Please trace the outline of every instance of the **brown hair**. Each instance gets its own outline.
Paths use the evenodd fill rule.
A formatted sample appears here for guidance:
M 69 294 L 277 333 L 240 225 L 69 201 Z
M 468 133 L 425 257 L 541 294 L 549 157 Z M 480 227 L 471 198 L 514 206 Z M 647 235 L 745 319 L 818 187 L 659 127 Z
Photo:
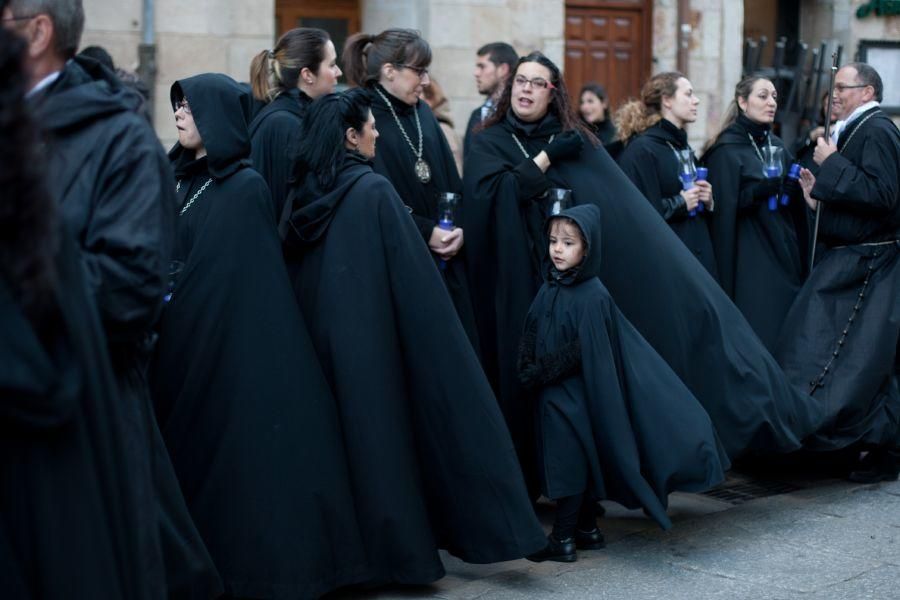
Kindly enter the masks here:
M 316 74 L 325 56 L 325 46 L 330 39 L 328 33 L 323 30 L 314 28 L 295 28 L 283 34 L 276 44 L 273 50 L 263 50 L 253 58 L 250 69 L 250 80 L 254 97 L 262 102 L 269 102 L 283 92 L 297 87 L 302 69 L 308 68 Z
M 757 75 L 751 75 L 744 78 L 736 85 L 733 100 L 729 105 L 719 129 L 715 134 L 711 136 L 704 147 L 704 152 L 712 147 L 717 141 L 723 131 L 736 121 L 737 117 L 741 112 L 738 100 L 742 98 L 746 100 L 750 95 L 756 82 L 762 80 L 770 81 L 768 78 Z
M 476 132 L 496 124 L 505 118 L 507 113 L 511 108 L 511 93 L 516 71 L 520 65 L 531 62 L 539 64 L 547 68 L 551 74 L 550 80 L 554 87 L 551 91 L 551 99 L 549 107 L 549 111 L 557 115 L 561 123 L 563 131 L 576 130 L 595 147 L 601 143 L 593 132 L 584 122 L 576 112 L 571 100 L 564 80 L 558 67 L 548 58 L 540 52 L 535 51 L 520 59 L 516 67 L 505 81 L 503 94 L 498 102 L 496 112 L 475 128 Z
M 395 66 L 406 65 L 422 68 L 428 67 L 432 59 L 432 53 L 428 43 L 419 32 L 411 29 L 392 28 L 375 35 L 360 33 L 351 36 L 346 42 L 343 53 L 345 75 L 352 85 L 363 87 L 371 86 L 378 81 L 381 67 L 385 64 L 391 64 Z
M 673 97 L 677 91 L 677 81 L 685 76 L 679 72 L 663 72 L 650 77 L 642 88 L 640 100 L 634 99 L 630 100 L 616 112 L 614 119 L 621 140 L 627 143 L 634 136 L 641 133 L 658 122 L 662 119 L 662 101 L 664 97 Z

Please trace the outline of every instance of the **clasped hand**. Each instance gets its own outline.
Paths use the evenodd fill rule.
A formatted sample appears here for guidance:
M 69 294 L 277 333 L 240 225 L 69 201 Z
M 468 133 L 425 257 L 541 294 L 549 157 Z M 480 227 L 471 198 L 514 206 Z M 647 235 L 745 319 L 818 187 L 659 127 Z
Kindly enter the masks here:
M 820 165 L 830 156 L 837 151 L 837 147 L 835 143 L 829 139 L 828 140 L 823 136 L 818 139 L 816 143 L 816 147 L 814 151 L 813 159 L 816 164 Z
M 698 179 L 690 189 L 681 191 L 681 194 L 685 201 L 687 210 L 693 212 L 701 202 L 710 210 L 712 206 L 712 185 L 707 181 Z
M 430 249 L 440 258 L 444 260 L 448 260 L 454 257 L 459 251 L 463 245 L 464 241 L 463 229 L 457 227 L 450 231 L 445 230 L 435 226 L 428 243 Z

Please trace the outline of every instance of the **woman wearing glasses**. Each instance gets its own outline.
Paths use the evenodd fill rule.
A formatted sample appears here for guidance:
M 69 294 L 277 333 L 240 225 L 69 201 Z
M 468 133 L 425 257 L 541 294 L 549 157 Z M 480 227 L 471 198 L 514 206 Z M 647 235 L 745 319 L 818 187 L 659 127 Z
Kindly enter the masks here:
M 460 319 L 474 348 L 479 351 L 474 317 L 462 255 L 464 242 L 463 211 L 460 202 L 450 224 L 439 225 L 438 193 L 461 193 L 462 186 L 453 155 L 439 124 L 425 101 L 420 100 L 421 91 L 430 84 L 428 70 L 432 57 L 430 46 L 416 31 L 405 29 L 388 29 L 377 35 L 358 34 L 348 39 L 343 55 L 348 79 L 353 84 L 367 89 L 371 95 L 372 110 L 380 133 L 379 150 L 374 160 L 375 171 L 384 176 L 393 184 L 409 211 L 441 272 Z
M 711 232 L 721 284 L 769 350 L 774 350 L 785 316 L 802 284 L 805 273 L 806 221 L 806 209 L 798 182 L 785 177 L 793 160 L 782 142 L 771 130 L 777 107 L 776 89 L 771 81 L 760 77 L 747 77 L 738 84 L 721 132 L 713 139 L 702 159 L 709 170 L 709 179 L 717 193 L 716 217 L 712 220 Z M 766 168 L 773 163 L 773 150 L 783 156 L 774 159 L 776 168 L 767 172 Z
M 515 365 L 522 324 L 541 281 L 544 246 L 540 241 L 546 212 L 541 195 L 550 188 L 570 189 L 575 204 L 593 203 L 599 207 L 603 259 L 598 275 L 623 313 L 677 374 L 707 410 L 730 457 L 752 449 L 787 452 L 798 448 L 803 437 L 819 426 L 819 413 L 809 397 L 796 392 L 725 294 L 659 215 L 591 136 L 574 113 L 557 66 L 537 52 L 521 60 L 485 130 L 476 136 L 465 164 L 469 261 L 480 329 L 487 357 L 500 357 L 492 372 L 499 383 L 498 394 L 524 466 L 533 465 L 529 404 L 518 386 Z
M 291 167 L 290 154 L 297 145 L 301 120 L 309 103 L 322 95 L 334 92 L 341 70 L 338 66 L 334 45 L 324 30 L 312 28 L 296 28 L 285 33 L 271 50 L 263 50 L 253 59 L 250 70 L 250 77 L 254 98 L 266 104 L 249 125 L 252 148 L 250 157 L 256 170 L 263 176 L 271 191 L 275 221 L 279 220 L 287 193 Z
M 695 166 L 696 158 L 689 144 L 685 126 L 696 121 L 699 99 L 694 93 L 691 82 L 678 72 L 665 72 L 654 75 L 643 86 L 640 100 L 632 100 L 619 109 L 617 117 L 626 147 L 617 160 L 618 164 L 674 231 L 712 276 L 716 277 L 715 259 L 708 224 L 713 208 L 712 188 L 706 180 L 690 181 L 689 187 L 683 183 L 681 176 Z

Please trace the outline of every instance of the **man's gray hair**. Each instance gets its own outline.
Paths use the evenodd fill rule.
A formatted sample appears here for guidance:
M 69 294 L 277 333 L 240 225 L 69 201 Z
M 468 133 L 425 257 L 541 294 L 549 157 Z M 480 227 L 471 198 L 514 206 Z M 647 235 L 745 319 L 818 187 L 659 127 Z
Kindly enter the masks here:
M 861 62 L 853 62 L 843 66 L 854 68 L 857 72 L 857 79 L 860 84 L 873 87 L 875 100 L 878 102 L 883 102 L 883 83 L 881 78 L 877 71 L 869 64 Z
M 85 19 L 82 0 L 10 0 L 8 6 L 14 17 L 29 17 L 44 14 L 49 16 L 54 26 L 54 50 L 62 57 L 66 59 L 70 58 L 76 54 L 84 28 Z

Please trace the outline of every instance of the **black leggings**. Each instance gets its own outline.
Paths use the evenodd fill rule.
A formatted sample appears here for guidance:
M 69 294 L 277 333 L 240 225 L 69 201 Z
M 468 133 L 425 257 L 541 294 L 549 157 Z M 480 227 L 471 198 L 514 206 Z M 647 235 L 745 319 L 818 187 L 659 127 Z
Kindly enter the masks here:
M 582 531 L 593 531 L 596 527 L 596 510 L 595 501 L 590 491 L 585 493 L 556 499 L 557 507 L 552 535 L 558 540 L 574 537 L 576 527 Z

